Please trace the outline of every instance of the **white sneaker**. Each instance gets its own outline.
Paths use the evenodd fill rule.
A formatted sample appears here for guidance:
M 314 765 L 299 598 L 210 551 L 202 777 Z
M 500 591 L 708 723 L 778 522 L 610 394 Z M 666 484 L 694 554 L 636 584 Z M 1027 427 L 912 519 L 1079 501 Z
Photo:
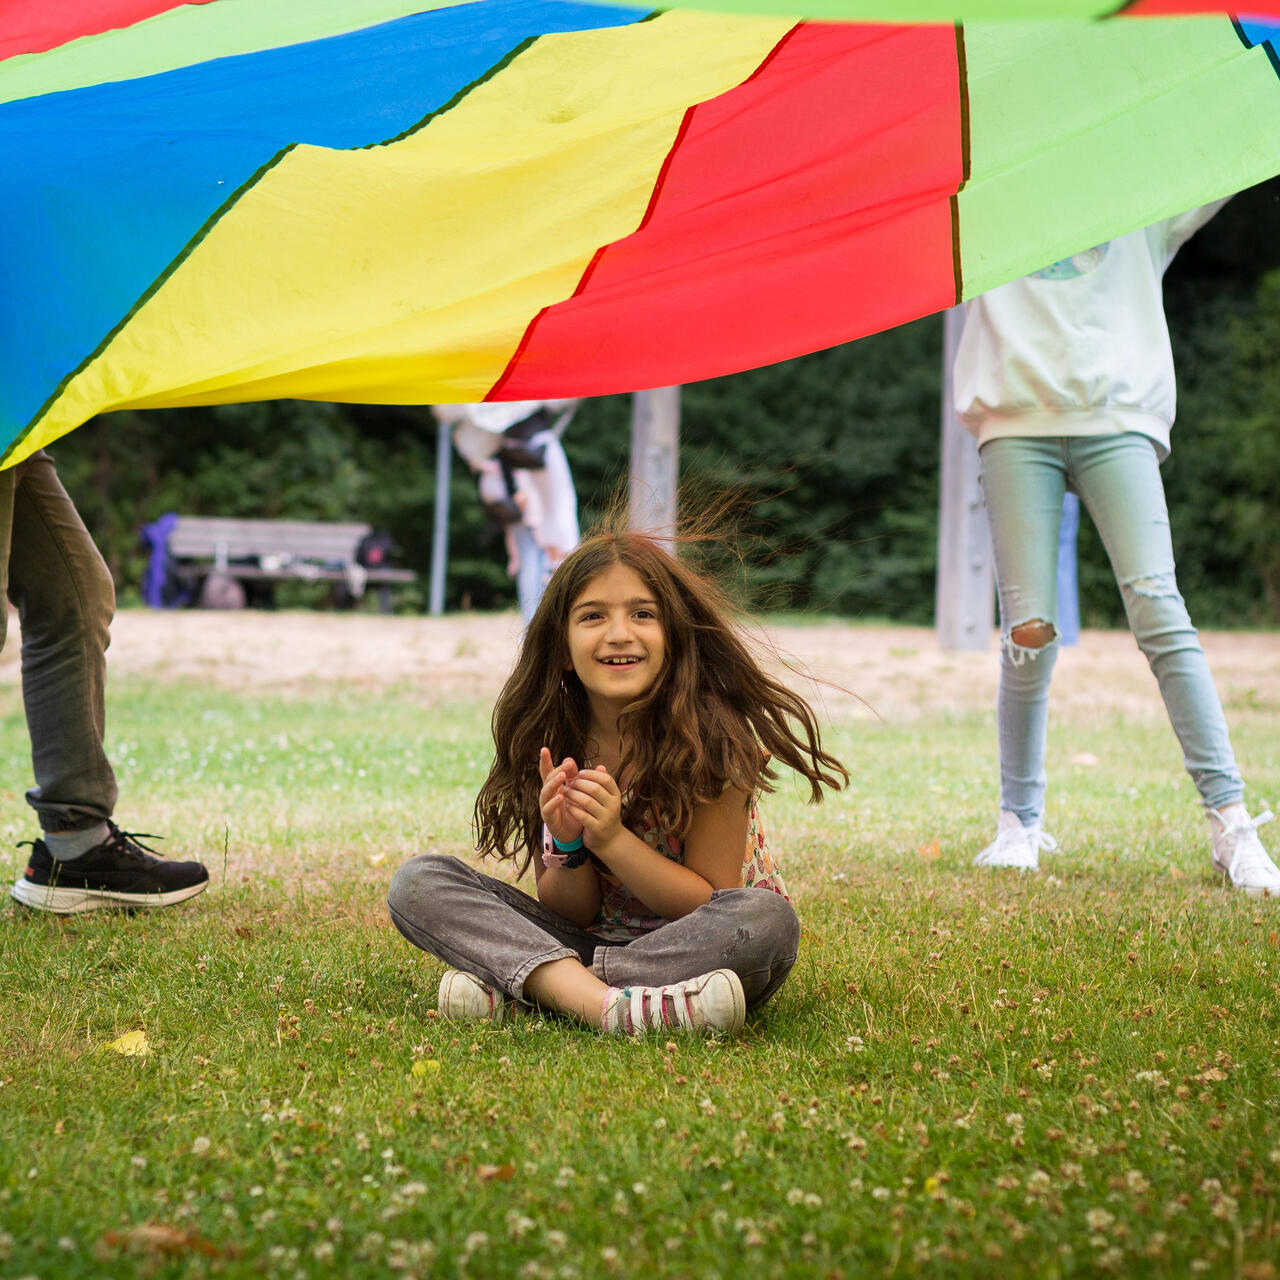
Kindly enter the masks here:
M 441 979 L 437 1004 L 439 1016 L 447 1020 L 486 1020 L 498 1024 L 511 1016 L 524 1011 L 523 1007 L 499 989 L 490 986 L 475 976 L 463 971 L 447 970 Z
M 1214 869 L 1231 880 L 1233 885 L 1254 896 L 1266 893 L 1280 897 L 1280 870 L 1261 844 L 1256 830 L 1275 816 L 1269 809 L 1251 819 L 1243 804 L 1226 806 L 1224 811 L 1206 810 L 1211 827 L 1213 847 L 1212 862 Z
M 745 1016 L 745 997 L 737 973 L 727 969 L 719 969 L 682 982 L 660 986 L 635 986 L 624 988 L 610 988 L 604 1000 L 602 1030 L 609 1034 L 638 1035 L 651 1030 L 678 1030 L 699 1034 L 718 1032 L 733 1034 L 742 1028 Z
M 1001 810 L 996 839 L 974 858 L 973 864 L 979 866 L 1013 868 L 1032 871 L 1038 870 L 1039 851 L 1054 852 L 1058 847 L 1056 840 L 1042 829 L 1038 822 L 1025 827 L 1015 813 Z

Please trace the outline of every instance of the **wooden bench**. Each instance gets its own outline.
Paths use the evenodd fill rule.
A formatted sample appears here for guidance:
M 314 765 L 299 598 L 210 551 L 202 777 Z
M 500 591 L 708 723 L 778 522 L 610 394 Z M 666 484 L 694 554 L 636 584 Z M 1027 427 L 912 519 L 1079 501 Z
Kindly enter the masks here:
M 364 566 L 357 561 L 357 548 L 373 528 L 365 523 L 311 522 L 287 520 L 178 516 L 170 534 L 167 548 L 178 580 L 193 584 L 215 572 L 244 583 L 285 581 L 330 582 L 337 584 L 354 600 L 362 597 L 367 586 L 378 587 L 381 610 L 391 612 L 390 586 L 416 581 L 415 571 L 382 565 Z

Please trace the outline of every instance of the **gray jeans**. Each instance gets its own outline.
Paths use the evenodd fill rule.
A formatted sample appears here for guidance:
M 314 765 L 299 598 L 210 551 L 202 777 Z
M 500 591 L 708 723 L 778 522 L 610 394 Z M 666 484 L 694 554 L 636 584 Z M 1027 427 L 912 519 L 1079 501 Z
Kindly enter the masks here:
M 41 451 L 0 475 L 0 588 L 18 610 L 22 628 L 21 679 L 36 785 L 26 792 L 44 830 L 54 832 L 86 829 L 111 817 L 117 795 L 116 780 L 103 748 L 105 656 L 115 601 L 112 576 L 57 476 L 52 460 Z M 7 609 L 0 602 L 0 648 L 4 643 Z
M 609 986 L 660 985 L 682 981 L 719 968 L 731 968 L 741 980 L 748 1006 L 762 1004 L 778 990 L 796 960 L 801 929 L 794 909 L 784 897 L 762 888 L 716 890 L 704 906 L 637 939 L 613 941 L 601 938 L 559 916 L 516 886 L 483 874 L 454 857 L 427 855 L 412 859 L 398 870 L 389 888 L 388 903 L 393 923 L 410 942 L 451 966 L 472 974 L 520 1000 L 527 977 L 540 965 L 563 958 L 577 958 Z

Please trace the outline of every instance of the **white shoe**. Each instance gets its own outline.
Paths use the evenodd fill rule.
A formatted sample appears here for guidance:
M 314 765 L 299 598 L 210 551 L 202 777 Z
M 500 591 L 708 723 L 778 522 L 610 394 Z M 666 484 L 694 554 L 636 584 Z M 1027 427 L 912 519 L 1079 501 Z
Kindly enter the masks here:
M 1039 851 L 1054 852 L 1058 847 L 1056 840 L 1043 831 L 1039 822 L 1025 827 L 1015 813 L 1001 810 L 996 839 L 973 859 L 974 866 L 1005 867 L 1033 871 L 1038 870 Z
M 1212 862 L 1214 869 L 1231 880 L 1233 885 L 1254 896 L 1266 893 L 1280 897 L 1280 870 L 1261 844 L 1256 829 L 1275 817 L 1269 809 L 1251 819 L 1243 804 L 1227 806 L 1224 811 L 1206 810 L 1211 827 L 1213 847 Z
M 742 1028 L 745 1016 L 745 997 L 738 975 L 730 969 L 719 969 L 682 982 L 659 986 L 637 986 L 610 989 L 604 1000 L 602 1030 L 607 1034 L 638 1035 L 650 1030 L 667 1031 L 677 1030 L 701 1034 L 716 1032 L 735 1033 Z
M 441 979 L 437 1004 L 439 1016 L 447 1020 L 486 1020 L 498 1024 L 524 1009 L 503 992 L 465 971 L 447 970 Z

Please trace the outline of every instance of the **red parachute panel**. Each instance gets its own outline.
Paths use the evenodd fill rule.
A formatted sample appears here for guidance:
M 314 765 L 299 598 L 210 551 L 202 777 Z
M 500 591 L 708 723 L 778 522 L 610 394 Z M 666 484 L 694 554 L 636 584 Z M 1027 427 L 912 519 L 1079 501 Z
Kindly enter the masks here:
M 128 26 L 187 3 L 205 4 L 209 0 L 111 0 L 107 3 L 99 0 L 6 0 L 0 37 L 0 59 L 20 54 L 41 52 L 77 39 Z
M 599 252 L 574 296 L 543 311 L 532 323 L 516 356 L 490 395 L 513 399 L 552 396 L 571 370 L 577 391 L 592 394 L 697 379 L 779 359 L 778 330 L 794 332 L 789 348 L 795 355 L 945 308 L 956 299 L 951 199 L 964 177 L 964 109 L 955 31 L 949 26 L 920 27 L 807 24 L 795 28 L 745 84 L 688 112 L 639 230 Z M 768 317 L 759 312 L 763 297 L 774 298 Z M 582 370 L 592 371 L 592 387 L 582 386 Z

